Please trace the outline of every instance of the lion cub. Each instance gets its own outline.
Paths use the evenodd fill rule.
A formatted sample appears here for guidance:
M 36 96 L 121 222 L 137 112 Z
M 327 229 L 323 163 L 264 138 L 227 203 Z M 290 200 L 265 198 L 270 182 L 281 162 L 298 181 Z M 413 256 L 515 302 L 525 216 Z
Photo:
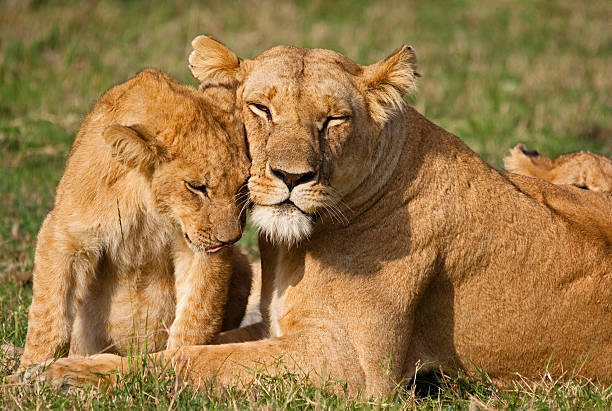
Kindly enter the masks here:
M 555 184 L 567 184 L 599 192 L 612 193 L 612 158 L 586 151 L 581 151 L 562 155 L 553 160 L 540 154 L 536 151 L 528 150 L 525 145 L 519 144 L 510 150 L 509 155 L 504 158 L 504 167 L 510 172 L 543 179 Z
M 83 122 L 67 161 L 65 171 L 57 189 L 55 205 L 42 224 L 35 253 L 33 293 L 25 350 L 19 368 L 51 358 L 69 346 L 69 354 L 86 354 L 104 351 L 124 354 L 131 348 L 153 350 L 177 347 L 182 344 L 205 344 L 221 330 L 229 286 L 231 307 L 225 315 L 225 328 L 238 325 L 243 314 L 250 285 L 250 268 L 244 256 L 230 245 L 240 238 L 244 224 L 242 209 L 245 183 L 250 165 L 241 123 L 234 115 L 234 91 L 212 87 L 202 92 L 177 83 L 161 72 L 149 69 L 106 92 Z

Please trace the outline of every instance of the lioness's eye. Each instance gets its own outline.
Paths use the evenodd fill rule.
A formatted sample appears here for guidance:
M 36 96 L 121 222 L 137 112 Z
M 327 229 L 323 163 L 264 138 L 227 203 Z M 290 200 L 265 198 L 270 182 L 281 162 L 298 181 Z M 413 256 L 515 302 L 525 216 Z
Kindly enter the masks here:
M 187 188 L 191 191 L 198 195 L 202 194 L 206 197 L 208 195 L 206 186 L 204 185 L 198 184 L 200 183 L 185 182 Z
M 266 117 L 270 117 L 271 115 L 269 108 L 261 104 L 255 103 L 249 103 L 249 107 L 255 114 L 262 115 L 262 114 L 266 116 Z

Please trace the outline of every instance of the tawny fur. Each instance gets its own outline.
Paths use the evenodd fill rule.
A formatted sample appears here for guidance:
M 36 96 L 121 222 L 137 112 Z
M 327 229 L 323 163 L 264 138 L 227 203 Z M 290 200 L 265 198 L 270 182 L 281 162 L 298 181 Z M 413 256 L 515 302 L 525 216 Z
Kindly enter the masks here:
M 581 151 L 562 155 L 554 159 L 541 155 L 536 151 L 530 151 L 522 143 L 511 149 L 509 155 L 504 158 L 504 166 L 510 172 L 543 179 L 555 184 L 576 186 L 594 191 L 612 194 L 612 158 L 586 151 Z
M 612 383 L 612 198 L 573 187 L 560 188 L 546 181 L 495 171 L 455 136 L 441 129 L 393 96 L 381 96 L 380 90 L 401 94 L 413 84 L 395 84 L 398 77 L 410 82 L 414 67 L 402 65 L 396 68 L 410 72 L 403 76 L 385 76 L 397 67 L 377 64 L 365 68 L 330 50 L 277 47 L 228 69 L 226 64 L 215 63 L 229 75 L 239 72 L 238 103 L 242 109 L 252 161 L 249 188 L 254 207 L 280 211 L 277 216 L 264 220 L 260 242 L 262 273 L 261 308 L 264 322 L 218 335 L 216 345 L 184 347 L 176 353 L 167 350 L 153 357 L 160 361 L 170 359 L 177 369 L 196 386 L 209 378 L 220 384 L 251 383 L 255 376 L 250 370 L 269 365 L 267 373 L 284 373 L 286 368 L 274 366 L 279 359 L 293 372 L 306 373 L 315 381 L 344 380 L 350 393 L 386 394 L 401 380 L 413 377 L 418 367 L 474 370 L 479 367 L 500 383 L 520 375 L 533 378 L 547 371 L 553 376 L 585 376 L 604 383 Z M 64 378 L 98 381 L 95 373 L 128 370 L 127 359 L 106 354 L 85 359 L 62 359 L 47 369 L 43 377 L 57 381 Z M 297 212 L 311 217 L 311 234 L 287 242 L 281 238 L 264 238 L 278 225 L 286 224 Z M 207 78 L 210 68 L 200 73 L 196 62 L 229 53 L 220 43 L 199 40 L 191 59 L 193 73 L 206 85 L 216 80 Z M 410 54 L 386 61 L 415 61 Z M 381 125 L 379 111 L 385 110 L 388 120 Z M 371 74 L 376 66 L 386 68 L 379 76 Z M 397 52 L 413 54 L 406 46 Z
M 124 354 L 131 350 L 175 349 L 184 344 L 206 344 L 221 330 L 229 286 L 230 299 L 224 325 L 226 329 L 239 326 L 246 305 L 251 277 L 248 261 L 236 248 L 225 248 L 213 253 L 205 251 L 235 242 L 240 236 L 244 223 L 243 207 L 249 163 L 242 126 L 234 112 L 235 92 L 221 88 L 208 90 L 205 94 L 177 83 L 163 73 L 149 69 L 104 93 L 84 122 L 75 141 L 58 188 L 54 207 L 45 220 L 38 236 L 33 277 L 34 295 L 28 318 L 28 332 L 21 367 L 52 358 L 68 347 L 70 355 L 110 352 Z M 192 187 L 201 185 L 208 187 L 206 195 Z

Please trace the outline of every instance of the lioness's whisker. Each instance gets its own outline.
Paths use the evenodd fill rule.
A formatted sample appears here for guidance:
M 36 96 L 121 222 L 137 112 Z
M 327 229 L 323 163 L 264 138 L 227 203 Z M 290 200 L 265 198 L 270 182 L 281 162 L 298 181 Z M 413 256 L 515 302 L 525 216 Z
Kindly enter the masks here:
M 348 223 L 349 219 L 341 209 L 338 205 L 345 205 L 341 201 L 337 202 L 333 198 L 324 198 L 322 203 L 323 207 L 328 213 L 332 219 L 339 223 L 344 224 Z M 349 208 L 346 205 L 345 208 Z
M 324 208 L 328 212 L 332 219 L 339 223 L 343 223 L 343 216 L 336 207 L 334 207 L 333 203 L 326 203 L 328 204 L 324 204 Z
M 250 205 L 254 203 L 252 201 L 249 196 L 244 203 L 240 211 L 240 215 L 241 214 L 246 210 L 247 210 Z
M 249 198 L 249 193 L 247 192 L 240 192 L 235 195 L 235 198 L 238 203 L 239 202 L 243 201 L 248 198 Z

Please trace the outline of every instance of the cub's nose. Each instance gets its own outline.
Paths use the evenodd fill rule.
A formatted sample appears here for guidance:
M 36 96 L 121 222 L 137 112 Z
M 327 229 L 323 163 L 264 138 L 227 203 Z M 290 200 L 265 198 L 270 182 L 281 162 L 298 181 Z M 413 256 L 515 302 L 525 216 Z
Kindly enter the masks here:
M 242 235 L 242 231 L 237 233 L 221 233 L 217 236 L 217 240 L 222 244 L 220 245 L 230 245 L 235 243 L 239 241 Z
M 273 174 L 284 182 L 290 191 L 296 186 L 300 184 L 306 183 L 315 179 L 317 173 L 311 171 L 304 173 L 289 173 L 279 169 L 271 168 Z

